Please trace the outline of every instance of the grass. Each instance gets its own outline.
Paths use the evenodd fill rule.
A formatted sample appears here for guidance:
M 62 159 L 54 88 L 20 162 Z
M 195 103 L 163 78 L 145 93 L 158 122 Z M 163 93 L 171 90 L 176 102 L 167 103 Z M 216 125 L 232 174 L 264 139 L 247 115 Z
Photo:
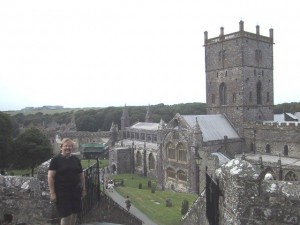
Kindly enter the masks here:
M 121 194 L 125 198 L 128 194 L 132 201 L 133 205 L 149 217 L 153 221 L 160 225 L 179 225 L 181 224 L 180 220 L 182 216 L 181 211 L 182 201 L 186 199 L 189 203 L 189 207 L 196 199 L 198 195 L 186 193 L 180 193 L 168 190 L 163 191 L 156 189 L 155 193 L 151 193 L 151 188 L 148 188 L 148 178 L 140 177 L 136 175 L 128 174 L 123 174 L 121 175 L 114 175 L 110 177 L 113 179 L 124 179 L 125 186 L 116 188 L 117 192 Z M 166 199 L 171 199 L 172 203 L 172 207 L 166 207 Z M 139 189 L 140 182 L 142 185 L 142 189 Z
M 31 169 L 11 169 L 7 170 L 7 175 L 20 176 L 31 176 Z M 85 169 L 89 167 L 89 165 L 96 163 L 96 160 L 92 159 L 93 160 L 89 160 L 83 159 L 85 160 L 81 160 L 81 162 L 83 169 Z M 108 160 L 99 160 L 99 167 L 102 168 L 107 167 L 108 165 Z M 37 170 L 37 168 L 35 168 L 34 171 L 35 173 Z
M 11 170 L 7 170 L 7 175 L 16 176 L 31 176 L 31 169 L 9 169 Z M 34 173 L 36 170 L 35 168 Z
M 83 159 L 82 161 L 81 159 L 81 164 L 83 168 L 84 169 L 89 167 L 89 166 L 94 164 L 95 162 L 96 164 L 96 160 L 94 159 L 89 160 L 87 159 Z M 102 168 L 107 167 L 108 165 L 108 160 L 99 160 L 99 167 Z

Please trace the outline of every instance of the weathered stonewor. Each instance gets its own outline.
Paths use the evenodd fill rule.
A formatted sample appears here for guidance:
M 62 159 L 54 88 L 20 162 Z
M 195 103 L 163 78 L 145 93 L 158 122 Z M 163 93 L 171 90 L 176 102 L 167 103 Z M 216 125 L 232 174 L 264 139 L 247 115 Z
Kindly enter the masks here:
M 300 188 L 300 182 L 296 181 L 286 181 L 268 180 L 268 178 L 262 177 L 253 165 L 246 161 L 238 159 L 234 159 L 217 170 L 218 178 L 222 195 L 220 198 L 219 206 L 220 210 L 220 224 L 225 225 L 234 224 L 249 225 L 262 225 L 266 224 L 271 225 L 296 225 L 300 224 L 300 196 L 299 192 Z
M 25 223 L 28 225 L 46 225 L 51 223 L 51 218 L 53 217 L 53 213 L 55 213 L 54 208 L 50 203 L 49 198 L 49 193 L 47 185 L 47 175 L 48 161 L 40 166 L 37 177 L 6 176 L 0 175 L 0 214 L 1 216 L 6 213 L 13 215 L 13 224 L 21 223 Z

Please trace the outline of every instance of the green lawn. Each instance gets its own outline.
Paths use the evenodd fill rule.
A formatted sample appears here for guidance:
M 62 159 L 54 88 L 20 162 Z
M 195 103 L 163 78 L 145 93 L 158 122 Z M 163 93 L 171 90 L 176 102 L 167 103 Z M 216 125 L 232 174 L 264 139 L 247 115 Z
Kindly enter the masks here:
M 148 178 L 140 177 L 136 175 L 128 174 L 122 175 L 114 175 L 110 177 L 113 179 L 124 179 L 125 187 L 117 187 L 116 189 L 118 193 L 125 197 L 129 195 L 132 201 L 133 205 L 149 217 L 153 221 L 160 225 L 180 225 L 182 201 L 186 199 L 189 203 L 190 207 L 197 197 L 195 194 L 181 193 L 176 192 L 168 190 L 163 191 L 161 190 L 156 190 L 155 193 L 152 193 L 151 188 L 148 188 Z M 166 199 L 171 199 L 172 203 L 172 207 L 166 207 Z M 139 189 L 140 182 L 142 185 L 142 189 Z
M 9 169 L 11 170 L 7 170 L 7 175 L 22 176 L 26 175 L 27 176 L 31 176 L 31 169 Z M 82 167 L 85 169 L 89 167 L 89 165 L 93 165 L 95 162 L 96 164 L 96 160 L 92 159 L 93 160 L 87 160 L 83 159 L 85 160 L 81 160 Z M 99 160 L 99 166 L 100 168 L 107 167 L 108 165 L 108 160 Z M 35 173 L 37 170 L 37 168 L 35 168 L 34 171 Z
M 9 169 L 11 170 L 7 170 L 7 175 L 16 176 L 31 176 L 31 169 L 17 169 L 19 170 L 15 169 Z M 36 170 L 35 168 L 34 173 Z

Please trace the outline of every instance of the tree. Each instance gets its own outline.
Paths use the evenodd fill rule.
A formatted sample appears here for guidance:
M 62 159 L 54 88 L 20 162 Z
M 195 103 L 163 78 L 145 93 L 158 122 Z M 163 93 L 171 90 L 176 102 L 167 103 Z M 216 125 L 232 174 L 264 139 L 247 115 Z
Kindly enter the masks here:
M 34 127 L 31 127 L 23 132 L 22 134 L 18 135 L 14 143 L 14 148 L 13 152 L 14 160 L 13 159 L 14 164 L 13 168 L 20 169 L 31 168 L 32 176 L 34 172 L 34 168 L 43 162 L 49 159 L 52 155 L 52 147 L 50 142 L 48 138 L 38 129 Z
M 9 164 L 9 154 L 11 149 L 12 143 L 12 123 L 10 119 L 9 115 L 0 112 L 0 168 L 1 170 L 7 168 Z

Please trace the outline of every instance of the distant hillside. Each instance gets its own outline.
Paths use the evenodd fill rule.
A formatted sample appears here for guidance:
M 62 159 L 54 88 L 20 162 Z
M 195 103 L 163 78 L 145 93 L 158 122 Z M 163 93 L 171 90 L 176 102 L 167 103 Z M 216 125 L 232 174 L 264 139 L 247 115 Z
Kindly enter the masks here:
M 61 108 L 43 107 L 38 109 L 36 108 L 32 109 L 28 108 L 17 111 L 4 112 L 11 116 L 14 126 L 15 134 L 17 134 L 19 129 L 31 126 L 36 126 L 42 129 L 49 130 L 61 130 L 72 127 L 72 129 L 76 129 L 79 131 L 88 131 L 95 132 L 100 130 L 103 131 L 108 131 L 113 123 L 118 125 L 120 127 L 121 123 L 120 118 L 121 118 L 124 107 L 88 108 Z M 186 103 L 184 104 L 167 105 L 161 104 L 155 105 L 151 105 L 150 108 L 154 122 L 158 122 L 162 119 L 167 123 L 173 118 L 176 113 L 183 115 L 200 115 L 206 114 L 206 103 Z M 132 124 L 139 121 L 141 122 L 145 121 L 146 111 L 148 106 L 127 106 L 130 118 L 130 123 Z M 274 114 L 281 114 L 285 112 L 295 113 L 296 112 L 300 112 L 300 103 L 285 103 L 274 106 Z
M 25 112 L 21 110 L 18 111 L 4 112 L 10 115 L 13 121 L 15 132 L 17 134 L 19 129 L 31 126 L 35 126 L 45 130 L 58 131 L 76 127 L 77 131 L 86 131 L 95 132 L 100 130 L 103 131 L 108 131 L 113 123 L 118 124 L 119 128 L 121 124 L 120 120 L 122 115 L 124 107 L 90 108 L 75 108 L 51 109 L 47 108 L 27 110 Z M 204 114 L 206 113 L 206 104 L 202 103 L 186 103 L 184 104 L 167 105 L 161 104 L 150 106 L 153 122 L 159 122 L 162 118 L 165 122 L 169 122 L 177 112 L 183 115 Z M 127 106 L 131 124 L 139 121 L 144 122 L 148 106 Z

